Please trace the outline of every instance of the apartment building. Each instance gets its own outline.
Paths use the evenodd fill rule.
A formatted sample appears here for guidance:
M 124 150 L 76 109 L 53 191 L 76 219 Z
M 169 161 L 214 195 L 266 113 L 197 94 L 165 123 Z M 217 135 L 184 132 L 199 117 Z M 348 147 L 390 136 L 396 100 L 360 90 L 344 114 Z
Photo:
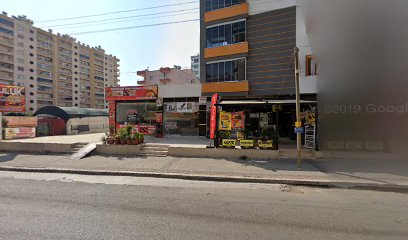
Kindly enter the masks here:
M 200 56 L 198 53 L 197 55 L 191 56 L 191 70 L 196 74 L 196 78 L 199 79 L 200 79 Z
M 290 137 L 295 119 L 295 82 L 294 59 L 293 54 L 295 45 L 299 48 L 300 68 L 300 84 L 301 98 L 310 104 L 316 101 L 317 86 L 316 71 L 316 66 L 308 40 L 301 5 L 295 0 L 200 0 L 200 50 L 201 60 L 200 79 L 202 83 L 202 95 L 208 97 L 215 93 L 219 94 L 223 110 L 231 108 L 245 110 L 248 121 L 248 127 L 252 127 L 254 132 L 258 132 L 262 130 L 261 126 L 272 126 L 279 131 L 281 136 Z M 282 109 L 280 115 L 276 115 L 272 108 L 277 105 L 281 105 L 276 109 Z M 279 121 L 281 126 L 276 126 Z
M 65 107 L 102 108 L 108 107 L 104 97 L 104 87 L 118 86 L 119 76 L 119 60 L 114 56 L 106 54 L 100 46 L 92 47 L 79 42 L 74 38 L 67 35 L 55 34 L 50 30 L 46 31 L 33 26 L 33 22 L 24 16 L 8 16 L 4 11 L 0 16 L 0 83 L 14 85 L 25 86 L 27 98 L 26 109 L 27 113 L 33 113 L 39 108 L 51 105 Z

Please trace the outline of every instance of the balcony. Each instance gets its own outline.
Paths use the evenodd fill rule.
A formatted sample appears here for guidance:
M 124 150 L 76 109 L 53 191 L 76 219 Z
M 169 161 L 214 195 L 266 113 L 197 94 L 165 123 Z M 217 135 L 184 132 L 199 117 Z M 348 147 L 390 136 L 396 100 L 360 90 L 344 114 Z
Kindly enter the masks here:
M 249 49 L 249 47 L 248 42 L 241 42 L 243 43 L 239 43 L 228 45 L 211 48 L 206 48 L 205 51 L 205 58 L 211 58 L 216 57 L 233 55 L 235 54 L 248 53 Z
M 146 81 L 144 80 L 140 81 L 137 81 L 137 84 L 140 85 L 146 85 Z
M 165 84 L 166 83 L 172 82 L 171 81 L 171 79 L 169 78 L 163 78 L 159 80 L 161 81 L 160 82 Z
M 220 20 L 229 18 L 237 16 L 241 16 L 243 15 L 247 16 L 249 11 L 249 7 L 248 3 L 243 3 L 241 4 L 236 5 L 229 7 L 223 8 L 211 11 L 205 13 L 204 21 L 207 23 Z
M 14 60 L 11 56 L 7 55 L 0 55 L 0 61 L 12 64 L 14 63 Z

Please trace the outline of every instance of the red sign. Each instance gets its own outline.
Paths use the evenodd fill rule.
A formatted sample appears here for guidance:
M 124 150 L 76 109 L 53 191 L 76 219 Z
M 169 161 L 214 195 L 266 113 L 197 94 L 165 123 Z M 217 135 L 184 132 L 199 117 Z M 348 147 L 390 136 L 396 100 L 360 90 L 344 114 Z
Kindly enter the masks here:
M 135 86 L 131 87 L 110 87 L 106 88 L 106 100 L 110 101 L 125 100 L 140 100 L 153 99 L 157 99 L 158 91 L 158 87 L 156 86 Z
M 162 123 L 163 121 L 163 114 L 161 113 L 155 113 L 155 119 L 157 123 Z
M 233 112 L 232 115 L 232 129 L 241 130 L 245 129 L 245 115 L 244 111 L 239 111 L 241 112 Z
M 0 84 L 0 112 L 25 112 L 25 100 L 26 102 L 25 93 L 25 89 L 24 87 L 9 85 Z
M 36 127 L 37 125 L 37 117 L 21 116 L 4 116 L 3 118 L 6 123 L 7 123 L 6 126 L 10 128 L 27 127 Z
M 216 118 L 217 112 L 215 104 L 217 103 L 218 98 L 218 94 L 216 93 L 212 96 L 211 100 L 210 117 L 210 139 L 214 139 L 215 135 L 216 127 Z

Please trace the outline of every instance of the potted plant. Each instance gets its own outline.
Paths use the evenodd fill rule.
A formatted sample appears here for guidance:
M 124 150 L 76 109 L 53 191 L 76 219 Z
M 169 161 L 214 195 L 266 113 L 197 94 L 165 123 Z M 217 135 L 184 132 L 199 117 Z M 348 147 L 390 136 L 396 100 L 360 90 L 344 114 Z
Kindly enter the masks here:
M 138 137 L 139 143 L 143 143 L 144 141 L 144 135 L 141 133 L 137 133 L 140 135 L 138 136 L 139 138 Z
M 236 143 L 236 139 L 231 139 L 231 131 L 228 130 L 218 131 L 221 141 L 223 147 L 235 148 Z
M 128 135 L 126 137 L 126 143 L 127 145 L 131 145 L 132 143 L 131 137 L 132 136 Z
M 258 145 L 260 149 L 273 149 L 274 145 L 275 137 L 276 139 L 276 134 L 273 128 L 265 128 L 261 133 L 261 137 L 259 141 L 258 139 Z
M 120 145 L 120 138 L 119 134 L 115 134 L 114 137 L 114 143 L 118 145 L 119 143 Z
M 128 133 L 126 128 L 121 128 L 118 130 L 118 134 L 119 136 L 120 142 L 122 145 L 126 144 L 126 140 L 127 140 Z

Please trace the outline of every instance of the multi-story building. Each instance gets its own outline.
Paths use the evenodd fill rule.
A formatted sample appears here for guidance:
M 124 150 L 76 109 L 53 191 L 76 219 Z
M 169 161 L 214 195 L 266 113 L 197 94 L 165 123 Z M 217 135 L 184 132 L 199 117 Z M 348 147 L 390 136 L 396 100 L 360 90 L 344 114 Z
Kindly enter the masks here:
M 33 22 L 24 16 L 9 17 L 3 12 L 0 16 L 0 83 L 14 85 L 25 86 L 27 98 L 26 111 L 32 113 L 41 107 L 51 105 L 66 107 L 101 108 L 107 108 L 107 103 L 104 96 L 104 87 L 118 86 L 119 76 L 119 60 L 115 56 L 109 55 L 100 47 L 90 47 L 67 35 L 55 34 L 50 30 L 46 31 L 33 26 Z
M 197 55 L 191 56 L 191 70 L 196 74 L 196 78 L 199 79 L 200 79 L 200 56 L 198 53 Z
M 145 70 L 136 72 L 139 76 L 143 77 L 143 81 L 138 81 L 139 85 L 145 86 L 158 85 L 158 100 L 163 107 L 163 133 L 166 134 L 189 135 L 199 135 L 199 117 L 201 108 L 205 119 L 205 101 L 203 106 L 200 106 L 201 89 L 201 85 L 199 81 L 196 77 L 195 72 L 190 69 L 182 69 L 178 66 L 174 66 L 173 68 L 164 67 L 154 71 Z M 131 103 L 133 108 L 136 109 L 138 105 L 147 103 Z M 155 106 L 156 102 L 152 104 Z
M 200 0 L 200 24 L 201 32 L 200 49 L 201 63 L 200 76 L 203 96 L 210 96 L 214 93 L 218 93 L 222 100 L 221 104 L 224 109 L 241 109 L 246 111 L 250 130 L 257 132 L 262 131 L 262 126 L 268 126 L 277 128 L 281 136 L 288 137 L 293 136 L 293 124 L 295 120 L 295 90 L 294 49 L 296 45 L 299 49 L 300 66 L 300 87 L 301 97 L 310 103 L 315 101 L 317 91 L 316 68 L 309 44 L 304 23 L 302 9 L 297 0 Z M 272 110 L 273 105 L 280 105 L 278 109 L 283 109 L 278 117 Z M 280 127 L 276 126 L 279 118 Z

